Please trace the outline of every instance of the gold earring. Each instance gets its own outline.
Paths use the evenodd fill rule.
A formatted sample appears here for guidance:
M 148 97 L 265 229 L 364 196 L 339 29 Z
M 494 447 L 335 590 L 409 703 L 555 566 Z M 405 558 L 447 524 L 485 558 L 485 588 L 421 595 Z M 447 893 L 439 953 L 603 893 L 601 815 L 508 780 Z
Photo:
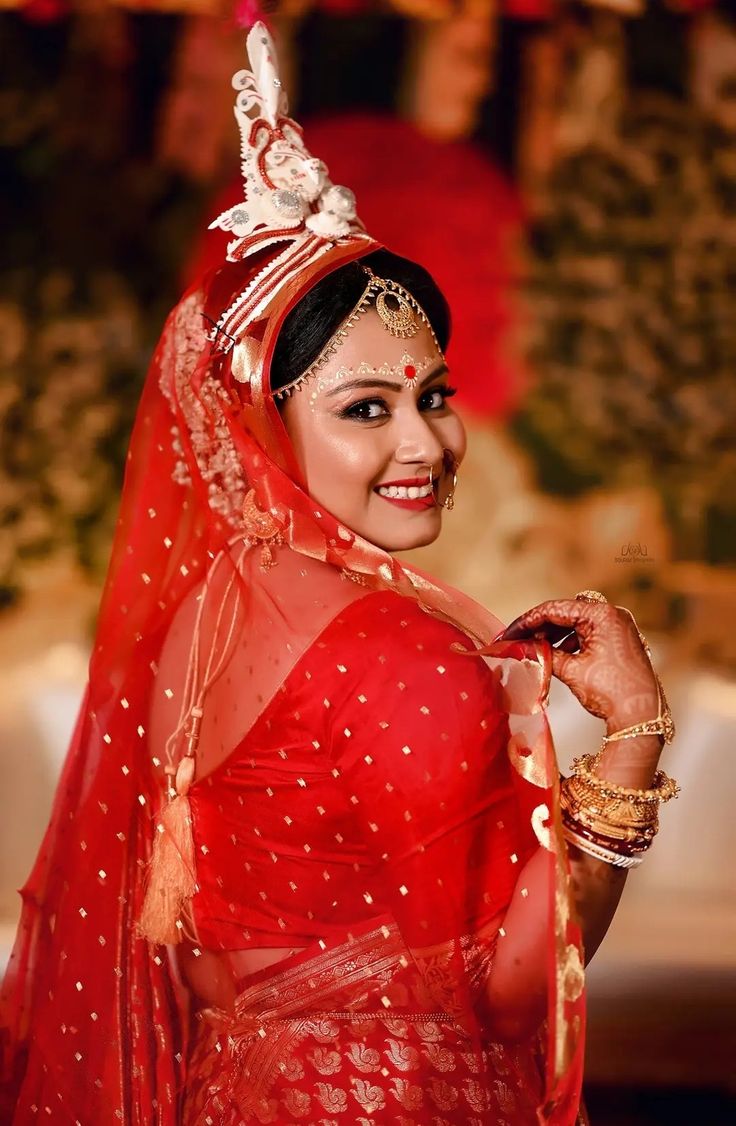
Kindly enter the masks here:
M 457 469 L 457 462 L 452 452 L 448 450 L 443 450 L 443 462 L 452 466 L 452 471 L 453 479 L 451 491 L 449 492 L 442 505 L 446 510 L 451 511 L 455 505 L 454 495 L 457 487 L 458 478 Z
M 429 484 L 432 491 L 432 494 L 435 506 L 442 507 L 439 503 L 438 496 L 440 477 L 435 477 L 433 465 L 427 462 L 429 471 Z M 435 492 L 435 483 L 438 487 L 437 492 Z

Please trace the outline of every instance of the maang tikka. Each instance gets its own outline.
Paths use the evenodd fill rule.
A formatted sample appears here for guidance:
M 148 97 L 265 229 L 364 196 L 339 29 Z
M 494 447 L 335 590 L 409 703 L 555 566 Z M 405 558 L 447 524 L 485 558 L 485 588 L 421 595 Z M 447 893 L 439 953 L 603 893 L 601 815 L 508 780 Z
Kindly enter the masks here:
M 394 337 L 409 339 L 418 333 L 422 323 L 428 328 L 440 360 L 444 357 L 432 325 L 423 309 L 410 292 L 393 279 L 379 277 L 365 263 L 359 262 L 360 266 L 367 278 L 367 283 L 357 303 L 311 365 L 293 381 L 277 389 L 273 394 L 274 399 L 281 399 L 290 395 L 326 364 L 344 341 L 359 318 L 371 308 L 375 309 L 386 330 Z M 408 383 L 412 383 L 418 373 L 415 364 L 404 364 L 403 376 Z
M 349 188 L 331 183 L 326 165 L 306 149 L 300 125 L 287 115 L 287 99 L 279 71 L 274 42 L 264 24 L 258 21 L 246 37 L 250 67 L 236 72 L 232 83 L 236 93 L 234 110 L 240 133 L 244 199 L 218 216 L 210 225 L 230 234 L 226 257 L 233 263 L 270 249 L 271 255 L 265 264 L 210 327 L 209 338 L 219 351 L 233 353 L 232 374 L 237 382 L 246 383 L 259 379 L 262 371 L 261 337 L 249 333 L 251 326 L 268 313 L 285 289 L 336 251 L 351 244 L 368 252 L 379 248 L 357 216 L 355 195 Z M 417 334 L 422 323 L 427 326 L 440 356 L 441 351 L 428 317 L 413 295 L 392 279 L 379 278 L 360 261 L 368 283 L 352 311 L 307 371 L 272 395 L 275 399 L 287 396 L 330 359 L 358 317 L 373 306 L 388 333 L 408 340 Z

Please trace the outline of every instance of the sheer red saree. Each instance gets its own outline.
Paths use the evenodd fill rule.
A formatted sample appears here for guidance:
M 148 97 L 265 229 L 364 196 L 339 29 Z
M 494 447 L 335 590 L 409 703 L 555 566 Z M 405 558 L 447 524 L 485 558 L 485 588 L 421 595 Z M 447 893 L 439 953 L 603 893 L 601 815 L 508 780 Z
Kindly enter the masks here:
M 170 318 L 153 362 L 131 444 L 121 515 L 91 663 L 89 687 L 39 857 L 23 893 L 23 917 L 1 996 L 7 1121 L 96 1124 L 383 1123 L 575 1123 L 579 1099 L 583 1022 L 582 969 L 558 816 L 556 763 L 543 709 L 550 671 L 544 646 L 493 645 L 501 624 L 481 607 L 412 570 L 341 525 L 306 494 L 268 388 L 269 355 L 286 311 L 321 274 L 374 248 L 368 240 L 333 246 L 286 286 L 258 323 L 263 362 L 249 383 L 233 380 L 232 359 L 207 340 L 205 328 L 252 274 L 252 267 L 228 266 L 184 298 Z M 165 813 L 167 783 L 196 744 L 195 777 L 178 792 L 193 833 L 194 855 L 175 843 L 193 894 L 181 897 L 174 936 L 214 949 L 306 946 L 304 952 L 238 984 L 238 999 L 231 1011 L 208 1010 L 192 999 L 176 973 L 172 944 L 152 944 L 138 934 L 154 840 L 172 836 Z M 492 982 L 504 959 L 518 962 L 519 1011 L 534 991 L 545 998 L 537 1021 L 518 1031 L 499 1018 Z

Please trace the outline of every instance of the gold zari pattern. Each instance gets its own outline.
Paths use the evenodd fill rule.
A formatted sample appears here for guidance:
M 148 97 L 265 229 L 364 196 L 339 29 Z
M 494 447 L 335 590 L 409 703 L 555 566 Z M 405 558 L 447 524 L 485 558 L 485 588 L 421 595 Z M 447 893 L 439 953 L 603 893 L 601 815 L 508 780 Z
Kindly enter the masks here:
M 248 988 L 237 998 L 232 1015 L 216 1009 L 201 1010 L 191 1069 L 197 1080 L 190 1090 L 184 1116 L 185 1126 L 233 1120 L 234 1112 L 243 1124 L 295 1122 L 349 1126 L 371 1122 L 416 1126 L 447 1121 L 470 1126 L 519 1120 L 519 1113 L 534 1113 L 534 1090 L 540 1082 L 535 1060 L 527 1060 L 525 1084 L 515 1079 L 519 1050 L 492 1043 L 480 1046 L 457 1011 L 414 1008 L 411 1002 L 434 993 L 453 1002 L 451 962 L 457 954 L 479 990 L 490 966 L 491 948 L 468 936 L 459 946 L 409 953 L 394 925 L 380 927 L 314 957 L 297 956 L 295 964 Z M 489 1081 L 489 1072 L 509 1079 Z

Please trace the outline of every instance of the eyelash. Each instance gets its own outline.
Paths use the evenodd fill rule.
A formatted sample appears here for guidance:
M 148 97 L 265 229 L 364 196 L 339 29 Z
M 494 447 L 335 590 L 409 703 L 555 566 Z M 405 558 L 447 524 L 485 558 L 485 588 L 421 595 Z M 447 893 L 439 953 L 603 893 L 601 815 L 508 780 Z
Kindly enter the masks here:
M 340 417 L 361 422 L 371 422 L 376 421 L 385 415 L 369 417 L 362 416 L 357 412 L 362 408 L 377 404 L 387 410 L 388 406 L 385 400 L 380 398 L 370 398 L 361 400 L 351 405 L 340 413 Z M 457 389 L 447 385 L 434 387 L 423 393 L 419 401 L 420 405 L 424 397 L 439 393 L 443 402 L 439 406 L 427 409 L 434 410 L 441 410 L 446 400 L 457 394 Z

